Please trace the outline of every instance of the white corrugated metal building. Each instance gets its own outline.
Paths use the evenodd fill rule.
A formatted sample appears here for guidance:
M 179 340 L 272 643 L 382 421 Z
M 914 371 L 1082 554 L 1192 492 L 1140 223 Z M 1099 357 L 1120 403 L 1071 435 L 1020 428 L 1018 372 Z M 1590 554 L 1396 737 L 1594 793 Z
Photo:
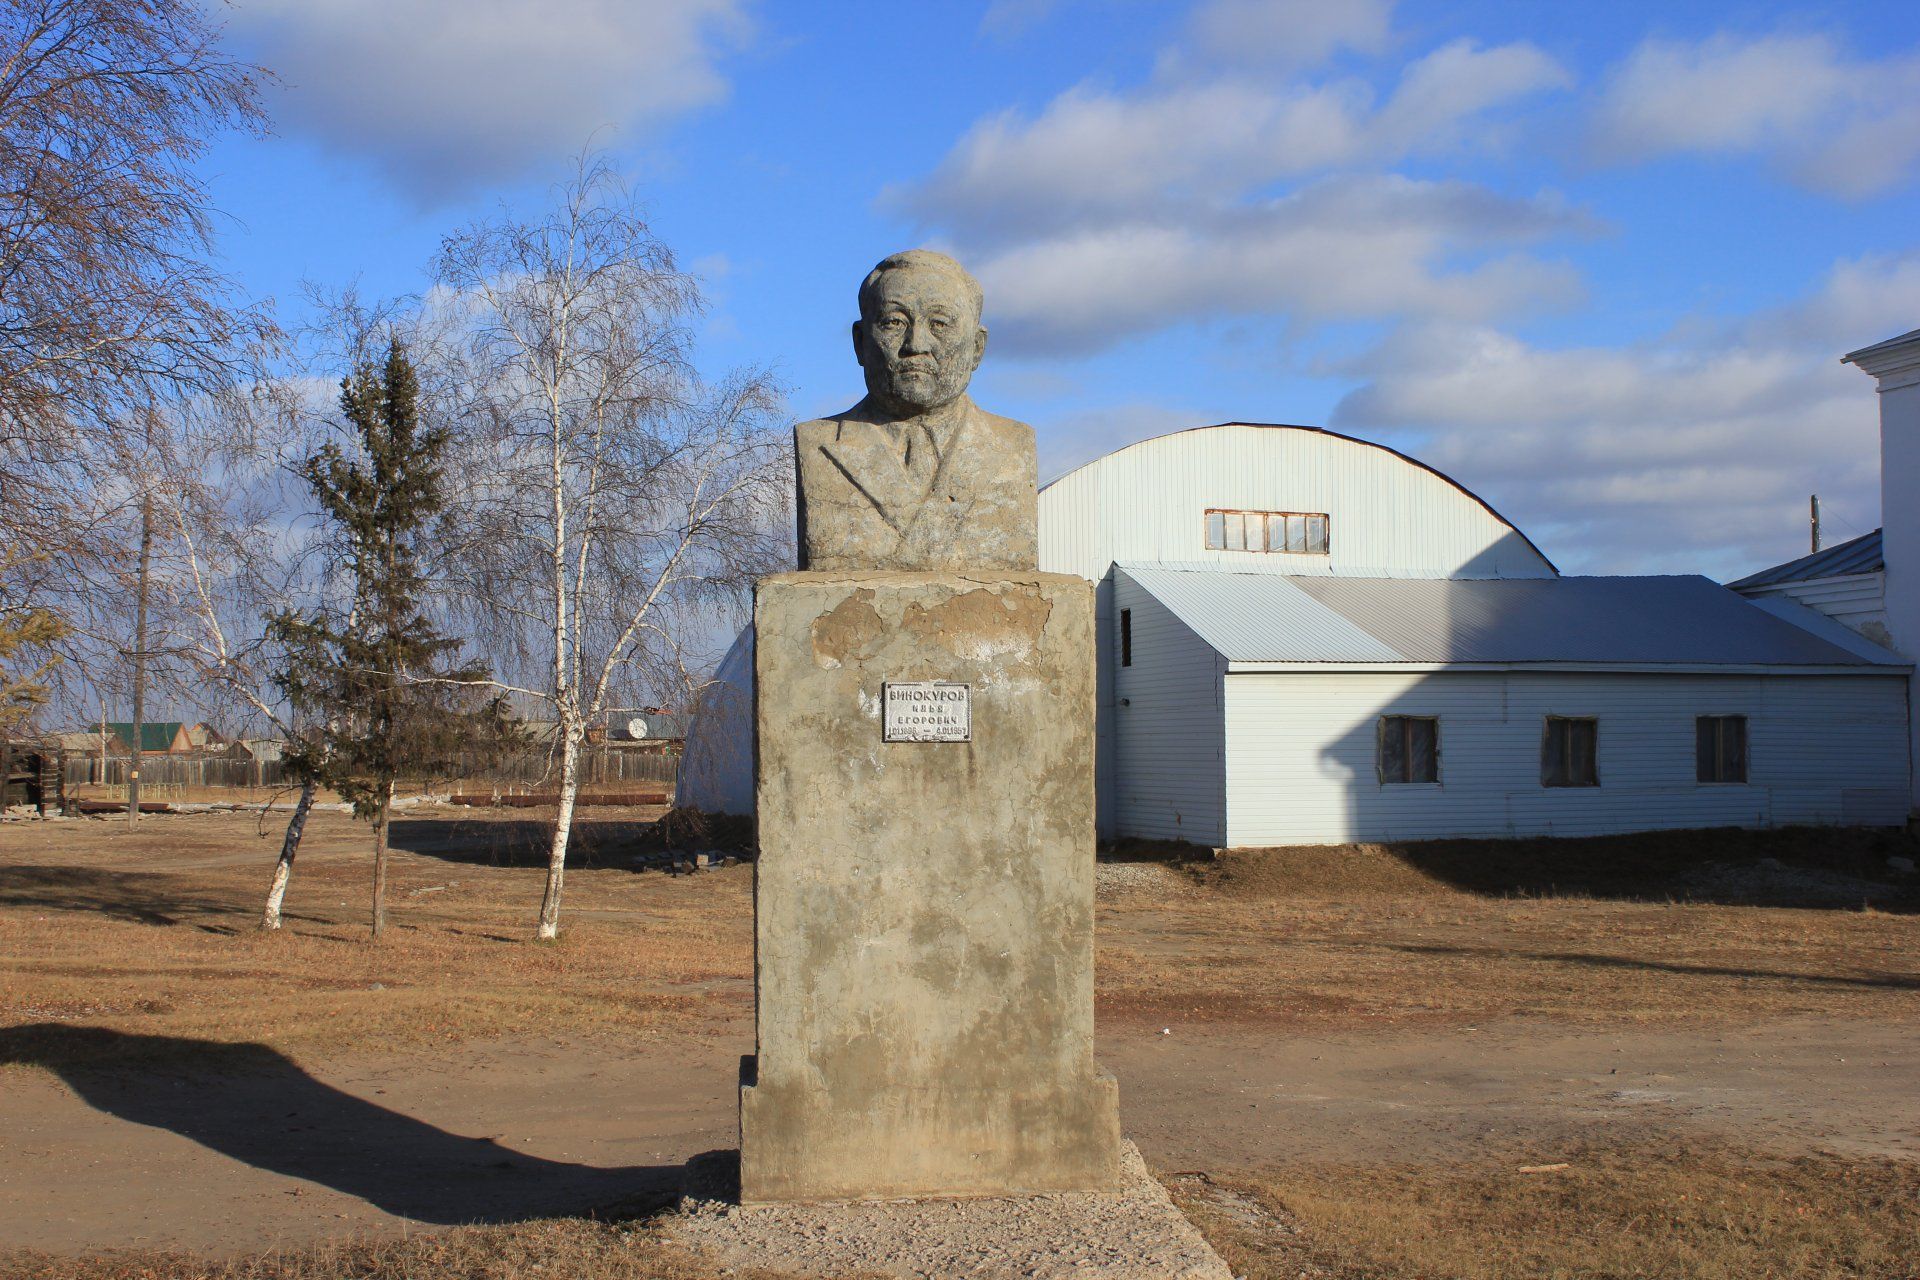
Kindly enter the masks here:
M 1564 578 L 1522 532 L 1450 478 L 1391 449 L 1311 427 L 1231 422 L 1135 443 L 1066 474 L 1040 492 L 1040 567 L 1096 582 L 1099 623 L 1097 769 L 1102 834 L 1234 846 L 1534 834 L 1588 834 L 1669 827 L 1904 820 L 1910 783 L 1906 670 L 1899 658 L 1790 600 L 1751 603 L 1702 578 Z M 751 782 L 708 768 L 681 802 L 735 813 Z M 745 715 L 728 726 L 704 715 L 687 750 L 738 762 Z M 727 661 L 736 689 L 752 670 L 745 639 Z

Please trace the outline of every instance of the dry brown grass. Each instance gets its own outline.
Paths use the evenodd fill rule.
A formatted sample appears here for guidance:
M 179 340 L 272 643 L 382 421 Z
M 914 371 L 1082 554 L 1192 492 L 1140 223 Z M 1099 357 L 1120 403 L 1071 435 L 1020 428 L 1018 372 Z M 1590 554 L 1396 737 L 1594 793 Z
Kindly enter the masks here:
M 1671 852 L 1682 841 L 1714 859 L 1784 851 L 1778 838 L 1734 831 L 1593 841 L 1411 847 L 1364 846 L 1253 851 L 1186 866 L 1168 888 L 1107 895 L 1100 914 L 1098 993 L 1103 1015 L 1149 1019 L 1238 1019 L 1312 1027 L 1387 1026 L 1412 1022 L 1475 1023 L 1503 1017 L 1534 1017 L 1581 1025 L 1725 1022 L 1804 1014 L 1911 1021 L 1920 1018 L 1920 915 L 1906 911 L 1735 905 L 1664 898 L 1672 882 L 1631 861 L 1688 864 Z M 1601 883 L 1608 895 L 1545 892 L 1548 880 L 1563 873 L 1574 882 Z M 1850 858 L 1867 835 L 1839 831 L 1827 837 Z M 1495 893 L 1500 885 L 1517 886 L 1527 897 Z
M 751 875 L 744 865 L 681 878 L 631 868 L 654 813 L 588 812 L 559 945 L 530 941 L 540 888 L 540 814 L 440 809 L 398 822 L 390 937 L 366 939 L 366 830 L 340 814 L 318 814 L 277 936 L 252 927 L 279 838 L 279 821 L 238 814 L 150 818 L 132 835 L 116 820 L 0 827 L 0 1061 L 67 1066 L 162 1052 L 221 1060 L 206 1044 L 262 1044 L 294 1057 L 420 1049 L 469 1038 L 689 1034 L 750 1012 Z M 1635 900 L 1660 888 L 1643 866 L 1630 883 L 1588 863 L 1578 894 L 1546 893 L 1545 872 L 1516 875 L 1517 849 L 1414 851 L 1366 847 L 1241 855 L 1186 871 L 1145 876 L 1101 898 L 1098 994 L 1104 1018 L 1236 1019 L 1325 1029 L 1522 1016 L 1569 1024 L 1718 1024 L 1805 1013 L 1910 1024 L 1920 1018 L 1920 914 Z M 1282 1168 L 1218 1183 L 1257 1212 L 1226 1212 L 1217 1196 L 1183 1192 L 1196 1217 L 1244 1275 L 1374 1277 L 1902 1277 L 1914 1275 L 1917 1166 L 1821 1156 L 1783 1162 L 1697 1144 L 1683 1148 L 1593 1148 L 1553 1175 L 1517 1175 L 1518 1154 L 1452 1168 L 1381 1163 Z M 562 1219 L 220 1260 L 173 1254 L 0 1258 L 0 1273 L 64 1280 L 280 1280 L 601 1276 L 704 1280 L 708 1274 L 634 1224 Z M 1656 843 L 1633 856 L 1668 858 Z
M 723 1280 L 791 1280 L 782 1273 L 762 1271 L 723 1271 L 662 1240 L 644 1226 L 567 1217 L 513 1225 L 463 1228 L 402 1239 L 361 1240 L 214 1259 L 181 1252 L 127 1251 L 76 1257 L 20 1253 L 0 1255 L 0 1276 L 10 1280 Z
M 750 1009 L 750 869 L 741 866 L 685 877 L 632 871 L 625 858 L 646 836 L 638 815 L 627 812 L 585 822 L 584 865 L 570 871 L 563 937 L 556 945 L 531 942 L 541 883 L 538 816 L 447 810 L 396 822 L 388 937 L 368 940 L 366 829 L 341 814 L 316 814 L 287 902 L 285 928 L 271 935 L 254 927 L 279 837 L 279 823 L 237 813 L 147 818 L 133 835 L 116 821 L 70 822 L 0 830 L 0 1016 L 15 1060 L 38 1060 L 33 1029 L 86 1025 L 146 1039 L 59 1037 L 50 1053 L 151 1054 L 201 1041 L 262 1043 L 292 1055 L 418 1048 L 475 1037 L 636 1034 L 688 1029 Z
M 589 810 L 583 816 L 560 944 L 532 943 L 545 836 L 539 811 L 417 810 L 396 822 L 391 936 L 375 945 L 366 938 L 367 831 L 343 814 L 316 814 L 278 935 L 260 935 L 253 925 L 284 819 L 232 813 L 147 818 L 133 834 L 115 819 L 0 827 L 0 1026 L 20 1027 L 89 1025 L 146 1037 L 262 1043 L 293 1055 L 418 1048 L 478 1037 L 678 1033 L 751 1010 L 751 870 L 744 865 L 683 877 L 632 869 L 657 811 Z M 1269 1025 L 1337 1028 L 1533 1017 L 1580 1025 L 1726 1022 L 1798 1015 L 1920 1020 L 1920 915 L 1573 896 L 1501 897 L 1458 887 L 1477 867 L 1463 855 L 1363 847 L 1240 854 L 1103 897 L 1099 915 L 1098 997 L 1103 1018 L 1253 1020 Z M 1535 850 L 1577 869 L 1582 845 Z M 106 1052 L 106 1042 L 63 1039 L 61 1053 Z M 125 1053 L 162 1052 L 162 1040 L 122 1041 Z M 1483 863 L 1516 858 L 1506 846 L 1481 846 Z
M 1695 1142 L 1661 1147 L 1597 1148 L 1565 1154 L 1567 1169 L 1525 1174 L 1528 1156 L 1517 1152 L 1455 1167 L 1376 1164 L 1298 1167 L 1218 1181 L 1175 1180 L 1175 1195 L 1234 1268 L 1251 1280 L 1292 1280 L 1303 1273 L 1352 1280 L 1425 1280 L 1432 1277 L 1472 1277 L 1476 1280 L 1909 1280 L 1920 1271 L 1920 1236 L 1913 1207 L 1920 1202 L 1920 1164 L 1818 1155 L 1779 1160 Z

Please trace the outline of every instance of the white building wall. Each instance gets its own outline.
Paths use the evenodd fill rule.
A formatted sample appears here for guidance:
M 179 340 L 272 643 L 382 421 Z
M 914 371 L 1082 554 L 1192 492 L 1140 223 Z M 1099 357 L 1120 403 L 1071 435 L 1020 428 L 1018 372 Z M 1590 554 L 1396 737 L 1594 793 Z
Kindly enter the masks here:
M 1920 342 L 1913 343 L 1904 365 L 1879 377 L 1882 448 L 1882 539 L 1888 624 L 1895 648 L 1909 658 L 1920 660 Z M 1910 811 L 1920 815 L 1920 770 L 1910 780 Z M 1913 751 L 1920 758 L 1920 716 L 1911 725 Z
M 751 625 L 741 631 L 698 697 L 687 731 L 675 794 L 675 805 L 711 814 L 752 815 L 755 811 L 754 731 L 754 631 Z
M 1039 494 L 1039 568 L 1078 575 L 1097 583 L 1096 732 L 1097 822 L 1103 836 L 1123 831 L 1116 805 L 1124 789 L 1116 764 L 1115 620 L 1111 566 L 1118 561 L 1211 565 L 1241 571 L 1393 577 L 1553 577 L 1554 568 L 1525 538 L 1474 496 L 1440 474 L 1386 448 L 1312 428 L 1230 424 L 1181 431 L 1130 445 L 1069 472 L 1045 486 Z M 1203 518 L 1209 508 L 1326 512 L 1331 519 L 1328 556 L 1208 551 Z
M 1741 589 L 1740 594 L 1752 599 L 1783 598 L 1807 606 L 1839 622 L 1878 644 L 1893 647 L 1885 600 L 1885 576 L 1881 573 L 1864 573 L 1805 580 Z
M 1224 677 L 1227 841 L 1232 846 L 1536 835 L 1576 836 L 1668 828 L 1836 823 L 1897 824 L 1905 819 L 1909 756 L 1904 676 L 1766 676 L 1496 672 L 1381 673 L 1230 673 Z M 1384 714 L 1435 715 L 1440 723 L 1440 783 L 1433 785 L 1381 784 L 1375 762 L 1377 719 Z M 1543 720 L 1548 714 L 1598 717 L 1599 788 L 1545 788 L 1539 783 Z M 1749 781 L 1745 786 L 1695 783 L 1695 716 L 1738 713 L 1749 717 Z
M 1880 407 L 1882 422 L 1882 544 L 1886 570 L 1886 606 L 1895 644 L 1904 655 L 1920 661 L 1920 367 L 1881 379 Z M 1915 362 L 1920 362 L 1920 342 L 1916 342 Z
M 1112 581 L 1114 612 L 1109 649 L 1113 653 L 1114 733 L 1111 806 L 1114 833 L 1138 838 L 1176 840 L 1215 848 L 1224 843 L 1225 789 L 1222 691 L 1225 661 L 1167 608 L 1125 576 Z M 1133 665 L 1120 666 L 1118 629 L 1123 610 L 1131 613 Z
M 1039 506 L 1040 568 L 1100 581 L 1114 562 L 1209 563 L 1240 570 L 1389 577 L 1552 577 L 1553 567 L 1526 539 L 1472 495 L 1434 471 L 1383 447 L 1308 428 L 1232 424 L 1178 432 L 1130 445 L 1064 475 L 1042 489 Z M 1329 555 L 1295 555 L 1207 550 L 1203 519 L 1208 508 L 1324 512 L 1330 515 Z
M 1876 379 L 1881 422 L 1882 548 L 1885 571 L 1885 602 L 1893 647 L 1906 657 L 1920 661 L 1920 501 L 1915 500 L 1920 491 L 1920 329 L 1850 354 L 1843 358 Z M 1918 769 L 1909 780 L 1911 813 L 1920 817 L 1920 773 Z M 1914 756 L 1920 760 L 1920 715 L 1909 725 Z

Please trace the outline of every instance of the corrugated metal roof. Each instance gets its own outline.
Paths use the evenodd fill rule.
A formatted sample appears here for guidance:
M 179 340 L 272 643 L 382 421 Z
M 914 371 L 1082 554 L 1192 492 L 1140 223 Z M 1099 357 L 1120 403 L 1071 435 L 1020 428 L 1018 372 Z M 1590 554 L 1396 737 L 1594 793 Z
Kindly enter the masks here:
M 1882 544 L 1882 531 L 1877 529 L 1870 533 L 1758 572 L 1727 584 L 1733 591 L 1829 577 L 1858 575 L 1883 572 L 1885 568 Z
M 1876 643 L 1859 632 L 1828 615 L 1788 597 L 1775 595 L 1749 598 L 1749 604 L 1783 619 L 1827 641 L 1856 654 L 1878 661 L 1898 656 L 1887 646 Z
M 1704 577 L 1582 577 L 1461 580 L 1301 577 L 1169 569 L 1159 565 L 1124 565 L 1120 568 L 1231 662 L 1557 663 L 1710 666 L 1901 666 L 1892 654 L 1881 660 L 1841 648 L 1763 610 Z

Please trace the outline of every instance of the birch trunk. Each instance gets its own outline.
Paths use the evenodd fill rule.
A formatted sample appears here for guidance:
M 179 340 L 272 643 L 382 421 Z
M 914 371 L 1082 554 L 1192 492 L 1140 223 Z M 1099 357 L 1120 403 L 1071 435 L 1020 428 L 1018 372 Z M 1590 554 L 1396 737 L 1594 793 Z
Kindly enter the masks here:
M 385 902 L 388 861 L 388 826 L 393 787 L 389 783 L 377 810 L 374 821 L 375 847 L 371 923 L 372 936 L 377 938 L 382 935 L 385 925 Z
M 142 496 L 137 583 L 136 626 L 135 648 L 133 653 L 131 751 L 129 763 L 127 816 L 130 826 L 140 817 L 140 770 L 143 753 L 151 547 L 152 535 L 151 503 L 149 497 Z
M 277 930 L 281 924 L 281 907 L 307 819 L 314 801 L 317 789 L 315 781 L 310 778 L 304 781 L 298 802 L 287 827 L 279 857 L 267 896 L 260 927 L 267 931 Z
M 544 941 L 557 939 L 559 928 L 558 923 L 566 857 L 578 787 L 578 740 L 567 725 L 563 743 L 558 805 L 545 887 L 536 937 Z

